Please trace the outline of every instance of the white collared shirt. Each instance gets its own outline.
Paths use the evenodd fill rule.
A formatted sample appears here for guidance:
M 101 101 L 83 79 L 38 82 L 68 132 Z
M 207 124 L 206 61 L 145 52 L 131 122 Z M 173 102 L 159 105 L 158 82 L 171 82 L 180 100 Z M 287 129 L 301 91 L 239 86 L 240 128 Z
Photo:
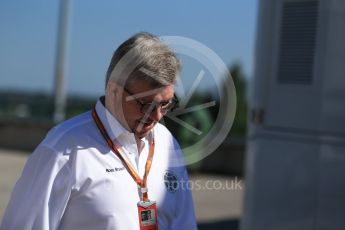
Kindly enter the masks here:
M 29 158 L 21 176 L 17 182 L 4 215 L 0 230 L 94 230 L 139 229 L 139 224 L 137 203 L 140 199 L 137 185 L 127 171 L 119 158 L 111 151 L 94 123 L 90 111 L 62 123 L 51 130 L 46 137 Z M 186 169 L 183 165 L 182 154 L 178 145 L 168 130 L 162 124 L 158 124 L 154 127 L 152 135 L 155 139 L 155 152 L 147 183 L 149 199 L 157 202 L 158 223 L 159 229 L 196 229 L 196 224 L 191 194 L 187 186 L 188 178 Z M 144 175 L 150 137 L 142 139 L 143 147 L 139 155 L 133 133 L 128 132 L 104 107 L 99 100 L 96 105 L 98 115 L 110 137 L 120 145 L 125 156 L 140 176 Z

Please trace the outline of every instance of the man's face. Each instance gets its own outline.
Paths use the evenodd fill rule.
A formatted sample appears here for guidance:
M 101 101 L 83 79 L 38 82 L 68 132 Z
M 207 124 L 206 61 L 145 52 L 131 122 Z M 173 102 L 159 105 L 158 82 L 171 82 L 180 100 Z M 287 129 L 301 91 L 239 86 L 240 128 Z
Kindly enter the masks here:
M 115 83 L 108 83 L 108 93 L 106 97 L 106 108 L 120 121 L 123 126 L 134 133 L 137 138 L 142 138 L 148 135 L 153 128 L 165 114 L 161 110 L 162 106 L 164 108 L 174 98 L 174 86 L 172 85 L 165 86 L 158 88 L 154 88 L 146 82 L 138 80 L 125 87 L 123 87 Z M 153 103 L 158 106 L 151 106 L 147 103 Z

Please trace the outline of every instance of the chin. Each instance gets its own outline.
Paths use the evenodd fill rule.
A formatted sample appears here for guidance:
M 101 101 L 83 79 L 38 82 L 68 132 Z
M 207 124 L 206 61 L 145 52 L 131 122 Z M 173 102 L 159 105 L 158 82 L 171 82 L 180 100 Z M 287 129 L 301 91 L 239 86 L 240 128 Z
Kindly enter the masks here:
M 139 132 L 135 132 L 135 135 L 140 138 L 143 138 L 149 135 L 151 132 L 154 126 L 147 129 L 144 129 Z
M 134 132 L 137 137 L 139 138 L 143 138 L 149 135 L 152 130 L 156 124 L 157 123 L 152 123 L 151 125 L 145 126 L 145 125 L 141 127 L 141 130 L 136 132 Z M 137 126 L 136 126 L 135 130 L 138 129 L 139 125 Z
M 137 137 L 141 139 L 142 138 L 146 137 L 150 134 L 151 130 L 143 132 L 138 133 L 138 132 L 135 134 Z

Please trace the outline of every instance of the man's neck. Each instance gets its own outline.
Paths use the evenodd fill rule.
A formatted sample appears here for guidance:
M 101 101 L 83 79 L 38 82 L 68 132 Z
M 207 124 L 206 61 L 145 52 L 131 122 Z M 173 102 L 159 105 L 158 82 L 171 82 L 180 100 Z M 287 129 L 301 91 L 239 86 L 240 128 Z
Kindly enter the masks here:
M 124 128 L 130 132 L 132 132 L 132 131 L 128 126 L 126 123 L 127 122 L 122 121 L 125 119 L 121 119 L 120 115 L 117 113 L 116 112 L 111 105 L 112 105 L 110 101 L 106 99 L 108 98 L 107 97 L 103 97 L 105 96 L 101 97 L 101 99 L 100 99 L 105 108 L 109 111 L 112 115 L 122 126 Z
M 142 144 L 143 144 L 141 139 L 139 137 L 135 136 L 136 144 L 137 144 L 138 154 L 140 155 L 141 152 L 143 147 Z

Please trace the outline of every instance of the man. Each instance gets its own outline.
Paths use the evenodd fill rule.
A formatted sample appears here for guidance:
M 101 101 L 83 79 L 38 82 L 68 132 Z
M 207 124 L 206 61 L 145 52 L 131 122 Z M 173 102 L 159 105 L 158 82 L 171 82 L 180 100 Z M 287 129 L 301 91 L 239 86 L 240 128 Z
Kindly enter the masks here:
M 3 219 L 0 230 L 37 230 L 44 229 L 75 230 L 156 229 L 196 229 L 194 212 L 190 191 L 183 186 L 178 186 L 179 182 L 188 180 L 187 173 L 183 163 L 180 148 L 168 130 L 158 122 L 164 115 L 176 105 L 174 94 L 174 85 L 180 70 L 180 64 L 174 53 L 156 37 L 147 33 L 139 33 L 128 39 L 115 51 L 107 72 L 105 96 L 100 98 L 93 110 L 66 121 L 51 130 L 43 141 L 29 158 L 21 176 L 16 185 Z

